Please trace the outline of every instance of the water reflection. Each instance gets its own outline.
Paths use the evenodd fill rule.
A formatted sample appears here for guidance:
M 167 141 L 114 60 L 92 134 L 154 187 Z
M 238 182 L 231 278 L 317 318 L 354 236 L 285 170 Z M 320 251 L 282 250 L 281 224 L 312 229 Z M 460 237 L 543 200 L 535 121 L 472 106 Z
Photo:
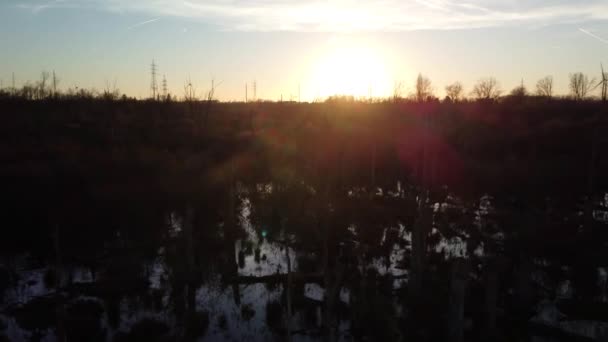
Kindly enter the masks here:
M 560 246 L 540 246 L 536 236 L 526 236 L 511 224 L 515 221 L 536 224 L 547 217 L 520 219 L 525 215 L 487 195 L 469 204 L 452 194 L 428 202 L 405 193 L 400 183 L 393 189 L 380 189 L 373 193 L 350 188 L 339 201 L 330 198 L 322 204 L 314 187 L 259 184 L 249 187 L 239 184 L 234 219 L 228 211 L 216 220 L 208 220 L 204 206 L 183 210 L 168 209 L 159 218 L 157 231 L 136 230 L 120 231 L 96 242 L 103 253 L 90 256 L 71 252 L 69 237 L 63 236 L 61 259 L 27 253 L 4 257 L 0 272 L 2 301 L 0 318 L 2 333 L 11 340 L 53 340 L 62 335 L 74 340 L 154 340 L 165 339 L 254 341 L 283 340 L 288 337 L 295 341 L 368 339 L 381 340 L 450 338 L 447 332 L 455 331 L 471 340 L 502 334 L 551 341 L 550 337 L 583 336 L 600 339 L 607 337 L 607 266 L 598 261 L 593 265 L 557 256 L 554 250 L 568 245 L 566 239 Z M 608 207 L 608 194 L 599 199 L 592 216 L 596 224 L 605 224 L 602 214 Z M 571 214 L 564 212 L 561 221 L 578 220 L 574 206 Z M 419 210 L 431 213 L 427 226 L 421 224 Z M 414 277 L 424 286 L 413 291 L 409 281 Z M 576 230 L 582 240 L 585 229 L 598 229 L 595 225 Z M 535 232 L 546 234 L 541 226 Z M 510 330 L 519 323 L 520 330 Z

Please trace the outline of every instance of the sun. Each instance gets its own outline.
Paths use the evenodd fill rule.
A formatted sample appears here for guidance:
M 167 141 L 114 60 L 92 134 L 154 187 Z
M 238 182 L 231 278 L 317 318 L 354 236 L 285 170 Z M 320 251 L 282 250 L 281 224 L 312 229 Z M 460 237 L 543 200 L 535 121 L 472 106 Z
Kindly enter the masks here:
M 314 66 L 311 75 L 310 83 L 317 97 L 324 98 L 335 95 L 349 95 L 357 98 L 380 97 L 389 95 L 390 83 L 385 62 L 375 49 L 368 46 L 350 44 L 346 45 L 334 45 L 326 51 L 317 61 Z

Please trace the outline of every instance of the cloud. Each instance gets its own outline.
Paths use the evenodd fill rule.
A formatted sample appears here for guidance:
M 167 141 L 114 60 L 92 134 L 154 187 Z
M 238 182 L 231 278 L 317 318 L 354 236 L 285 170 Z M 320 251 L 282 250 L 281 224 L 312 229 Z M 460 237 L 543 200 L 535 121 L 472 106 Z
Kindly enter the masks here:
M 17 7 L 26 9 L 31 10 L 34 14 L 45 10 L 54 8 L 58 8 L 66 6 L 66 0 L 48 0 L 46 1 L 28 1 L 20 2 Z M 70 7 L 75 7 L 76 4 L 70 4 Z
M 152 19 L 137 23 L 128 27 L 129 30 L 134 28 L 148 24 L 157 21 L 161 19 L 159 18 L 156 18 Z
M 608 40 L 601 37 L 593 33 L 588 30 L 581 28 L 579 28 L 579 31 L 588 35 L 606 44 L 608 44 Z
M 453 0 L 315 0 L 311 1 L 277 0 L 78 0 L 61 0 L 51 1 L 31 0 L 19 3 L 19 7 L 37 11 L 47 10 L 51 8 L 84 8 L 124 13 L 134 13 L 159 17 L 183 17 L 200 20 L 224 30 L 249 31 L 312 31 L 335 32 L 378 31 L 407 31 L 425 29 L 433 29 L 437 30 L 513 26 L 528 26 L 532 27 L 563 23 L 583 23 L 591 21 L 608 19 L 608 0 L 513 0 L 509 1 L 487 0 L 470 0 L 466 3 Z

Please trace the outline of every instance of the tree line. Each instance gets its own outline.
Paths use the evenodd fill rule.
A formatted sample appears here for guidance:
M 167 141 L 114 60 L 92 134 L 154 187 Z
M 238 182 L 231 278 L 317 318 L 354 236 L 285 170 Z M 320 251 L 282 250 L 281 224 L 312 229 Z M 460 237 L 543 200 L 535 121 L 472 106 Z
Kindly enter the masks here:
M 38 81 L 34 82 L 27 81 L 20 87 L 16 87 L 13 80 L 12 86 L 0 88 L 0 98 L 15 98 L 27 100 L 68 99 L 133 100 L 137 99 L 120 93 L 115 81 L 111 82 L 106 81 L 103 89 L 71 87 L 65 90 L 58 89 L 60 81 L 55 72 L 42 71 Z M 497 79 L 493 77 L 485 77 L 478 80 L 468 94 L 461 82 L 457 81 L 444 87 L 445 93 L 444 101 L 458 102 L 468 100 L 494 101 L 504 98 L 519 98 L 529 96 L 548 98 L 558 97 L 555 93 L 553 76 L 548 75 L 538 80 L 533 91 L 527 89 L 523 82 L 506 94 Z M 599 99 L 605 102 L 608 96 L 608 72 L 604 72 L 602 67 L 600 81 L 581 72 L 576 72 L 569 75 L 568 84 L 569 93 L 562 97 L 579 101 L 589 99 Z M 379 101 L 409 101 L 422 102 L 438 100 L 431 79 L 419 73 L 415 82 L 413 91 L 405 97 L 403 93 L 403 83 L 399 82 L 394 85 L 392 97 L 379 99 Z M 182 98 L 170 94 L 150 98 L 146 100 L 167 101 L 181 100 L 187 102 L 216 100 L 213 96 L 216 86 L 212 85 L 212 89 L 201 98 L 196 95 L 195 87 L 190 80 L 184 85 L 184 93 Z M 327 100 L 345 99 L 356 100 L 353 96 L 330 96 Z M 593 92 L 597 89 L 601 89 L 598 97 L 594 97 Z
M 474 85 L 468 97 L 467 96 L 463 84 L 458 81 L 445 86 L 446 101 L 462 101 L 467 99 L 480 100 L 497 100 L 503 97 L 517 97 L 534 96 L 546 98 L 550 98 L 555 97 L 553 76 L 548 75 L 538 80 L 535 86 L 535 91 L 531 92 L 525 86 L 523 82 L 514 88 L 505 96 L 499 82 L 493 77 L 487 77 L 479 79 Z M 608 78 L 608 73 L 604 72 L 602 67 L 602 77 L 598 84 L 596 78 L 591 78 L 582 72 L 570 73 L 568 82 L 569 94 L 565 97 L 579 101 L 592 98 L 592 92 L 600 87 L 601 91 L 599 98 L 603 101 L 607 101 L 606 86 Z M 419 74 L 416 80 L 413 92 L 409 94 L 409 99 L 419 102 L 427 101 L 436 99 L 431 80 L 426 76 Z M 403 99 L 401 91 L 401 84 L 397 84 L 394 89 L 393 100 L 397 101 Z

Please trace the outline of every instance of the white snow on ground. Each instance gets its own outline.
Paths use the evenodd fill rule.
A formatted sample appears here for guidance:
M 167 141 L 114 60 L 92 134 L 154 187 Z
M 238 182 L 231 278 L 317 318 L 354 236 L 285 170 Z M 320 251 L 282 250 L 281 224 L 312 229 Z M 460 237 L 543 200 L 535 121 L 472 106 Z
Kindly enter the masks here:
M 222 289 L 218 278 L 202 286 L 198 289 L 196 297 L 197 310 L 204 310 L 210 313 L 208 333 L 201 340 L 206 341 L 228 340 L 243 341 L 265 341 L 272 340 L 273 336 L 266 323 L 266 306 L 269 302 L 279 300 L 282 289 L 281 285 L 271 289 L 262 284 L 237 285 L 240 302 L 238 306 L 234 285 Z M 249 321 L 242 319 L 242 309 L 245 305 L 255 312 Z M 217 323 L 222 315 L 226 318 L 226 328 L 222 329 Z
M 532 321 L 549 325 L 554 325 L 558 324 L 561 319 L 565 317 L 564 314 L 559 311 L 556 305 L 553 301 L 545 300 L 538 304 L 537 310 L 537 314 L 531 319 Z
M 562 280 L 557 286 L 556 290 L 556 294 L 557 298 L 562 299 L 568 299 L 572 298 L 573 294 L 573 291 L 570 280 Z
M 572 333 L 578 335 L 583 336 L 594 339 L 598 341 L 604 341 L 608 340 L 608 322 L 588 321 L 567 321 L 559 323 L 559 326 L 564 330 Z
M 260 262 L 255 262 L 255 253 L 245 256 L 245 264 L 243 268 L 239 267 L 238 274 L 249 276 L 265 276 L 280 273 L 284 274 L 287 273 L 287 254 L 284 247 L 277 243 L 271 243 L 264 238 L 260 239 L 249 218 L 251 211 L 251 204 L 249 199 L 243 199 L 240 218 L 240 222 L 247 235 L 246 241 L 253 243 L 253 250 L 260 248 Z M 298 270 L 296 254 L 295 250 L 290 247 L 289 250 L 292 271 Z M 238 253 L 244 246 L 245 242 L 237 239 L 235 249 L 235 261 L 238 261 Z M 264 255 L 267 260 L 262 260 Z M 278 237 L 282 240 L 286 237 Z
M 304 293 L 305 297 L 318 301 L 323 301 L 325 294 L 325 289 L 319 285 L 315 283 L 308 283 L 310 284 L 305 284 L 304 291 Z
M 563 313 L 559 311 L 554 301 L 545 300 L 538 305 L 537 310 L 537 314 L 531 320 L 531 321 L 562 329 L 563 330 L 580 336 L 584 336 L 590 338 L 600 341 L 604 341 L 608 340 L 608 322 L 588 321 L 569 321 Z

